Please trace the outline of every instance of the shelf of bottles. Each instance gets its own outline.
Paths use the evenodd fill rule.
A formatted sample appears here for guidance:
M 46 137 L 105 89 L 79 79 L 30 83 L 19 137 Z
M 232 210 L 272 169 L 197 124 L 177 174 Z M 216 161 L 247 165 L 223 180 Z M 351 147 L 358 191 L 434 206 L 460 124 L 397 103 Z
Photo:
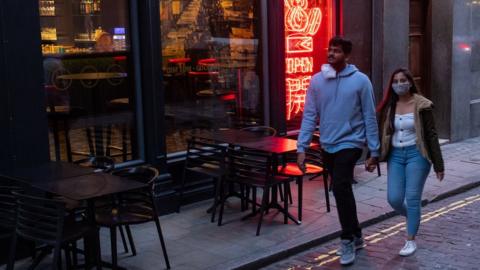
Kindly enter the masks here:
M 72 54 L 70 55 L 110 52 L 121 52 L 127 50 L 127 29 L 120 21 L 115 18 L 105 17 L 104 11 L 108 9 L 108 5 L 117 6 L 117 1 L 124 7 L 128 1 L 124 0 L 116 0 L 111 1 L 97 0 L 39 0 L 40 27 L 42 44 L 42 53 L 46 56 Z M 105 35 L 100 42 L 99 39 Z
M 56 15 L 55 8 L 55 1 L 53 0 L 40 0 L 39 3 L 39 10 L 40 16 L 49 17 L 47 16 L 52 16 L 52 17 Z
M 90 15 L 95 14 L 101 12 L 101 0 L 81 0 L 80 3 L 79 7 L 80 9 L 79 11 L 81 15 Z

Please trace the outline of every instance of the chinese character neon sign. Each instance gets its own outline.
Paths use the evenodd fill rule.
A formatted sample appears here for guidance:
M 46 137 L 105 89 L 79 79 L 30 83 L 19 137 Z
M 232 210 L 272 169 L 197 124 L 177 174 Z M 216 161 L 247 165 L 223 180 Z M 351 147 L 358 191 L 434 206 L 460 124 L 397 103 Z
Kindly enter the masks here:
M 332 17 L 332 0 L 284 0 L 285 12 L 285 46 L 286 72 L 285 76 L 286 80 L 286 116 L 288 121 L 300 115 L 303 110 L 306 92 L 313 74 L 319 71 L 323 59 L 325 58 L 328 41 L 332 35 L 333 22 Z

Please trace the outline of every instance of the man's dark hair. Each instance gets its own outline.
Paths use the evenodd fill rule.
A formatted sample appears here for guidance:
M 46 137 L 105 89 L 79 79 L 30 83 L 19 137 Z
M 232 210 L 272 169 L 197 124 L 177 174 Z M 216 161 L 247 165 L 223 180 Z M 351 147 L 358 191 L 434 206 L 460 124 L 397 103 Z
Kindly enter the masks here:
M 350 54 L 352 50 L 352 43 L 350 40 L 346 39 L 341 36 L 336 36 L 332 38 L 331 38 L 329 42 L 329 46 L 340 46 L 345 54 Z

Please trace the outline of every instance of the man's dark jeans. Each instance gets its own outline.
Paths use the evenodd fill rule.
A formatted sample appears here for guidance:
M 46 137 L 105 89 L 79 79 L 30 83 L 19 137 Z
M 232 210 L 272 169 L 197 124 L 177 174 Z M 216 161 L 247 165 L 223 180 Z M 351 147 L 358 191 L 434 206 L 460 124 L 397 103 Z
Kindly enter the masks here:
M 325 165 L 330 175 L 331 179 L 332 189 L 335 197 L 339 219 L 342 229 L 341 239 L 347 239 L 352 240 L 354 236 L 361 237 L 361 229 L 360 229 L 357 215 L 355 199 L 352 188 L 352 183 L 354 168 L 356 163 L 361 156 L 363 150 L 356 148 L 350 148 L 341 150 L 335 153 L 331 153 L 323 152 Z

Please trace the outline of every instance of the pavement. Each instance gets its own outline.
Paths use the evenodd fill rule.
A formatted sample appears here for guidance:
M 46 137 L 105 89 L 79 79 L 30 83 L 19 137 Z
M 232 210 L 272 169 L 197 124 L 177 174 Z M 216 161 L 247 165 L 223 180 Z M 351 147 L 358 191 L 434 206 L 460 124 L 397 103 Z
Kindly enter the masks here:
M 428 205 L 422 209 L 423 214 L 419 232 L 416 238 L 417 251 L 409 257 L 402 257 L 397 254 L 403 245 L 406 238 L 405 225 L 405 218 L 400 215 L 365 228 L 363 232 L 366 244 L 365 248 L 357 251 L 355 263 L 349 266 L 340 266 L 339 257 L 335 255 L 339 244 L 339 240 L 333 240 L 314 248 L 288 258 L 264 268 L 262 270 L 311 270 L 318 269 L 331 270 L 340 269 L 373 270 L 388 269 L 392 270 L 409 269 L 430 270 L 434 269 L 463 270 L 479 269 L 480 239 L 480 187 L 471 190 Z
M 331 192 L 330 196 L 332 208 L 331 212 L 326 211 L 323 182 L 320 178 L 313 181 L 304 180 L 303 220 L 301 225 L 297 225 L 289 220 L 289 224 L 283 224 L 283 216 L 274 210 L 265 216 L 260 236 L 254 236 L 258 219 L 252 218 L 241 222 L 240 218 L 246 214 L 240 211 L 239 199 L 231 198 L 226 205 L 223 226 L 219 227 L 214 223 L 210 223 L 210 215 L 205 212 L 212 203 L 211 199 L 182 207 L 181 212 L 160 216 L 172 269 L 258 269 L 282 259 L 328 242 L 338 237 L 340 227 L 338 222 L 335 201 Z M 480 137 L 442 145 L 446 169 L 444 181 L 438 183 L 432 170 L 424 189 L 423 199 L 425 204 L 437 200 L 448 197 L 480 185 Z M 381 163 L 382 176 L 378 177 L 376 173 L 365 172 L 363 165 L 356 166 L 355 178 L 359 183 L 354 186 L 359 219 L 363 227 L 377 223 L 396 215 L 386 201 L 386 164 Z M 137 255 L 124 254 L 119 241 L 119 264 L 129 269 L 166 269 L 154 223 L 131 226 L 133 236 L 137 249 Z M 106 261 L 110 260 L 110 239 L 108 230 L 101 229 L 102 258 Z M 293 203 L 290 207 L 290 212 L 296 216 L 297 212 L 295 185 L 292 185 Z M 26 259 L 17 263 L 16 269 L 25 269 L 30 261 Z M 49 269 L 48 258 L 36 269 Z

